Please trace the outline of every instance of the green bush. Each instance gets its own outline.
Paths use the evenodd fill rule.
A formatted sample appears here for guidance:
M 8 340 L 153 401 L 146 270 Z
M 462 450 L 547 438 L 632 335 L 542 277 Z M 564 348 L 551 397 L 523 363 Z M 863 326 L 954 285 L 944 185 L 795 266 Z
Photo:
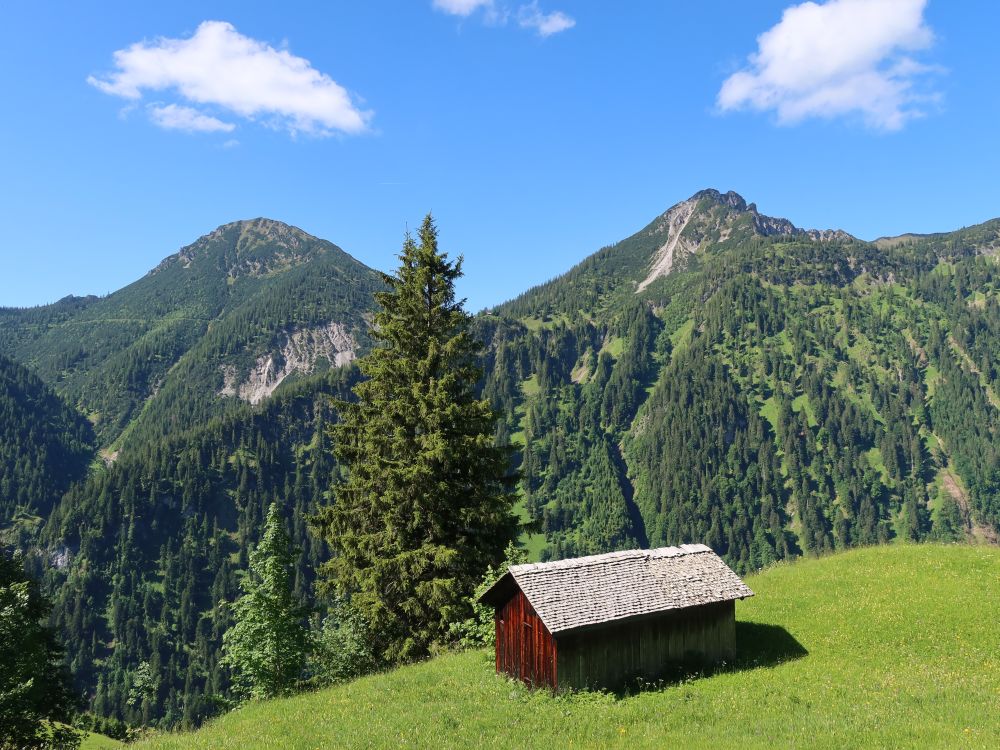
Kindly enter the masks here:
M 361 613 L 354 609 L 344 598 L 338 598 L 312 638 L 314 647 L 307 661 L 308 683 L 313 687 L 322 687 L 342 682 L 377 671 L 382 666 L 376 656 L 371 629 Z
M 510 566 L 527 562 L 527 552 L 510 542 L 505 550 L 505 558 L 498 568 L 489 567 L 469 600 L 473 613 L 472 617 L 452 624 L 449 631 L 454 641 L 464 648 L 494 647 L 495 641 L 494 608 L 479 603 L 479 597 L 507 573 Z

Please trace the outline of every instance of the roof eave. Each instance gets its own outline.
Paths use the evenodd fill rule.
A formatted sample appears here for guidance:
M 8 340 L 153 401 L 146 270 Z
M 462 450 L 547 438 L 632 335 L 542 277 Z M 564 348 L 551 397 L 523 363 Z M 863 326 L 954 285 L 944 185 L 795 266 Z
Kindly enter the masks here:
M 509 571 L 502 576 L 479 597 L 478 602 L 485 605 L 497 607 L 501 606 L 508 600 L 515 590 L 519 588 L 512 574 Z

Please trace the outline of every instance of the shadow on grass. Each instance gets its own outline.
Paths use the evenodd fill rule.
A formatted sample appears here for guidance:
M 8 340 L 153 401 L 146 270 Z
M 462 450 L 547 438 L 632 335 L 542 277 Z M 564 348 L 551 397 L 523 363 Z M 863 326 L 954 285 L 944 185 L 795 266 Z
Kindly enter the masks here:
M 625 698 L 639 693 L 663 690 L 714 675 L 737 672 L 764 667 L 772 667 L 807 656 L 809 651 L 783 627 L 775 625 L 737 621 L 736 626 L 736 653 L 733 660 L 708 665 L 694 656 L 682 662 L 667 666 L 656 678 L 634 677 L 623 686 L 605 691 L 618 698 Z
M 736 658 L 732 668 L 736 671 L 760 667 L 769 667 L 806 656 L 809 651 L 781 626 L 750 622 L 736 621 Z

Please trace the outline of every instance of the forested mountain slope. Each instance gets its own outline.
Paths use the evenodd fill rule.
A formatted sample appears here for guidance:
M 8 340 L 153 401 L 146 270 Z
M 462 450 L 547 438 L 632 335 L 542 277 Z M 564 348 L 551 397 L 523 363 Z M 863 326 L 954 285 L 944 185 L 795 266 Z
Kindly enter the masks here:
M 36 575 L 45 575 L 55 600 L 53 619 L 65 639 L 73 673 L 94 711 L 136 723 L 191 724 L 214 710 L 228 692 L 228 675 L 218 667 L 221 634 L 230 626 L 228 609 L 267 505 L 279 500 L 293 526 L 295 543 L 304 550 L 298 566 L 297 595 L 312 600 L 311 579 L 323 550 L 306 531 L 306 517 L 333 481 L 325 424 L 333 416 L 330 396 L 347 397 L 354 369 L 344 366 L 371 344 L 367 333 L 381 276 L 330 243 L 275 221 L 260 219 L 225 225 L 164 260 L 144 278 L 104 298 L 68 298 L 40 309 L 0 309 L 0 348 L 35 369 L 51 386 L 7 359 L 0 361 L 0 405 L 6 418 L 0 431 L 0 529 L 20 547 L 38 551 L 27 558 Z M 91 462 L 96 441 L 104 461 Z M 79 409 L 66 406 L 52 389 Z M 154 681 L 136 689 L 148 674 Z
M 348 361 L 368 345 L 366 316 L 373 307 L 372 294 L 381 284 L 379 275 L 332 244 L 274 220 L 257 219 L 226 224 L 167 258 L 142 279 L 104 298 L 68 298 L 49 306 L 27 309 L 0 309 L 0 351 L 34 369 L 50 385 L 92 419 L 101 445 L 121 448 L 123 431 L 160 435 L 196 425 L 240 400 L 257 403 L 292 374 L 306 374 Z
M 347 398 L 357 370 L 349 365 L 288 386 L 260 407 L 244 405 L 195 429 L 142 443 L 72 488 L 51 515 L 40 542 L 59 563 L 48 571 L 48 584 L 55 593 L 54 622 L 62 633 L 73 672 L 97 714 L 119 717 L 134 724 L 191 725 L 218 709 L 217 701 L 229 694 L 229 675 L 219 664 L 222 635 L 230 625 L 229 603 L 238 593 L 238 578 L 247 566 L 249 549 L 259 541 L 260 528 L 270 502 L 280 503 L 299 551 L 294 591 L 303 601 L 312 601 L 312 582 L 317 563 L 326 558 L 321 543 L 307 531 L 306 521 L 331 484 L 334 467 L 325 428 L 334 416 L 331 397 Z
M 90 424 L 25 367 L 0 355 L 0 530 L 15 520 L 34 526 L 45 518 L 73 482 L 83 478 L 94 454 L 93 433 Z
M 595 254 L 566 274 L 500 307 L 481 322 L 492 351 L 486 391 L 508 417 L 500 432 L 523 445 L 524 515 L 539 529 L 530 546 L 544 557 L 587 553 L 622 547 L 704 541 L 744 572 L 785 556 L 904 538 L 994 538 L 1000 525 L 997 373 L 1000 366 L 1000 274 L 993 251 L 1000 243 L 1000 220 L 952 233 L 873 244 L 859 241 L 842 232 L 805 232 L 783 220 L 763 218 L 739 196 L 704 190 L 670 210 L 634 236 Z

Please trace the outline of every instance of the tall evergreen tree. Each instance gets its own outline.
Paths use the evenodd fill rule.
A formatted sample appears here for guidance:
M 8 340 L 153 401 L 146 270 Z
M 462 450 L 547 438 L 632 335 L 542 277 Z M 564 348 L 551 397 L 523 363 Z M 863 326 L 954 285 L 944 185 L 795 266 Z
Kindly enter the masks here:
M 50 611 L 50 604 L 39 591 L 37 584 L 25 575 L 21 558 L 9 556 L 0 549 L 0 749 L 15 748 L 71 748 L 79 745 L 78 734 L 72 730 L 50 729 L 43 720 L 68 720 L 77 700 L 69 688 L 69 677 L 63 661 L 63 651 L 51 630 L 41 623 Z
M 479 343 L 469 333 L 470 317 L 455 296 L 454 281 L 461 276 L 461 258 L 454 262 L 438 249 L 437 229 L 428 214 L 419 231 L 419 241 L 406 237 L 397 274 L 384 276 L 390 291 L 375 294 L 381 309 L 375 316 L 373 334 L 380 345 L 358 362 L 366 379 L 353 389 L 358 401 L 340 404 L 342 420 L 333 428 L 335 454 L 348 473 L 334 488 L 334 502 L 320 511 L 314 521 L 332 548 L 334 558 L 323 568 L 321 582 L 347 595 L 379 636 L 387 661 L 409 660 L 426 654 L 431 644 L 446 637 L 449 624 L 468 615 L 467 599 L 489 564 L 497 565 L 517 526 L 511 511 L 514 499 L 510 448 L 494 444 L 496 416 L 488 401 L 477 398 Z
M 305 620 L 307 611 L 293 599 L 291 571 L 296 558 L 277 503 L 272 503 L 269 509 L 261 544 L 250 554 L 250 568 L 240 585 L 244 593 L 233 605 L 235 624 L 224 636 L 224 660 L 233 670 L 235 683 L 243 694 L 255 699 L 271 697 L 289 692 L 301 676 L 309 646 L 309 634 Z

